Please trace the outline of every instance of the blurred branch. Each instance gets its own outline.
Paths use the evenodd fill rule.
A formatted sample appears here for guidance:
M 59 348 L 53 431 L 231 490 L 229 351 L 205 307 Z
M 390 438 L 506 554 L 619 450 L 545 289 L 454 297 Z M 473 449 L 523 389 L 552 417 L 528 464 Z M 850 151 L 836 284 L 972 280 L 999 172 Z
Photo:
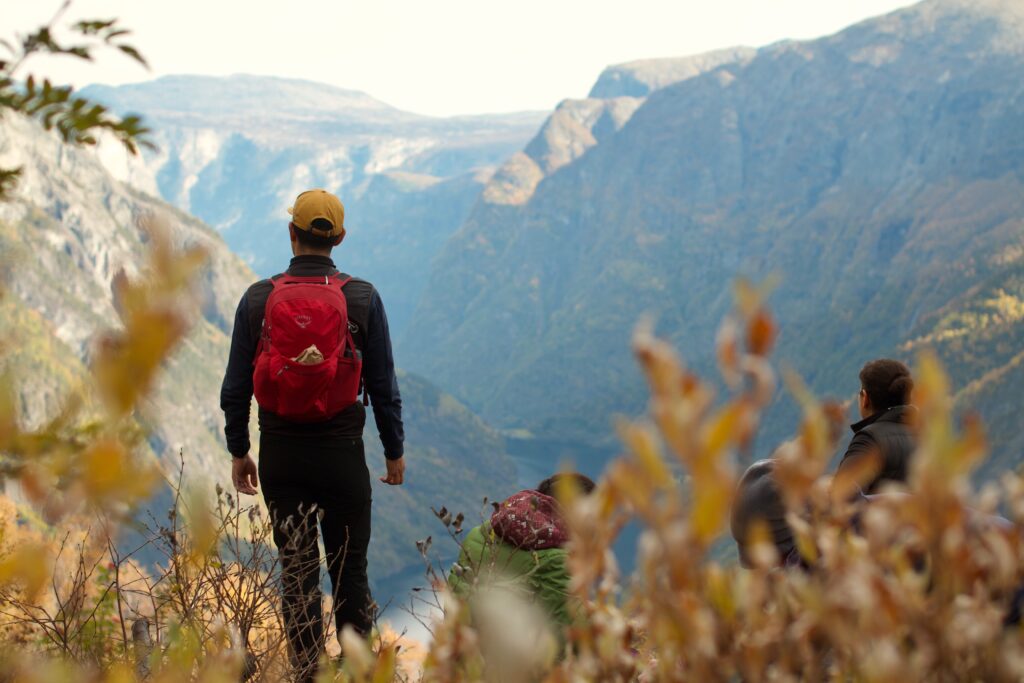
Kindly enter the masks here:
M 54 84 L 47 78 L 29 74 L 21 81 L 19 73 L 30 59 L 39 55 L 63 56 L 91 61 L 100 50 L 114 50 L 148 69 L 148 64 L 138 49 L 124 40 L 131 33 L 119 24 L 117 19 L 93 19 L 77 21 L 68 28 L 72 37 L 63 41 L 56 36 L 57 24 L 70 6 L 70 0 L 66 0 L 49 22 L 30 33 L 0 42 L 7 54 L 0 62 L 0 116 L 8 112 L 35 120 L 47 130 L 56 130 L 65 143 L 78 146 L 97 145 L 99 133 L 105 132 L 113 136 L 132 154 L 137 154 L 140 147 L 155 148 L 149 136 L 151 132 L 137 115 L 120 116 L 113 113 L 104 105 L 88 98 L 76 95 L 73 86 Z M 20 169 L 0 169 L 0 200 L 8 199 L 19 178 Z

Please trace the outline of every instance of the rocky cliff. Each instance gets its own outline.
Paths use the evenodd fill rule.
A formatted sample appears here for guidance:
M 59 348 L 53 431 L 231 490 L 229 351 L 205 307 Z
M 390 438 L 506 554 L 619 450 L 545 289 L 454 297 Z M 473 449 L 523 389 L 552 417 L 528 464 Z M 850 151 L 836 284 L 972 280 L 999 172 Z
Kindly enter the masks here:
M 287 264 L 286 208 L 301 190 L 322 186 L 339 194 L 348 207 L 348 270 L 372 279 L 381 291 L 395 329 L 402 329 L 425 282 L 427 265 L 462 221 L 494 167 L 529 140 L 543 117 L 536 113 L 436 118 L 402 112 L 363 93 L 310 82 L 239 74 L 229 77 L 172 76 L 145 83 L 116 87 L 92 86 L 84 92 L 122 111 L 141 112 L 155 131 L 159 151 L 127 164 L 119 150 L 105 150 L 104 161 L 119 177 L 216 227 L 231 248 L 262 276 L 278 272 Z M 392 267 L 392 262 L 422 264 L 411 269 Z
M 155 215 L 164 219 L 177 246 L 202 245 L 210 256 L 199 286 L 203 310 L 191 335 L 169 362 L 154 400 L 145 406 L 143 419 L 152 425 L 151 446 L 171 464 L 179 450 L 187 452 L 195 468 L 211 473 L 224 462 L 219 411 L 219 373 L 214 370 L 226 356 L 229 330 L 238 296 L 254 277 L 246 265 L 225 246 L 220 238 L 197 220 L 112 179 L 89 151 L 70 148 L 29 122 L 9 116 L 0 127 L 0 157 L 7 166 L 24 168 L 14 200 L 0 204 L 2 252 L 7 262 L 7 290 L 15 305 L 37 312 L 40 325 L 52 334 L 53 355 L 86 361 L 95 332 L 118 324 L 111 293 L 111 281 L 120 268 L 133 275 L 145 264 L 145 238 L 138 226 L 139 217 Z M 24 404 L 24 415 L 30 421 L 39 421 L 54 405 L 50 400 L 36 405 Z M 23 387 L 51 381 L 50 372 L 28 372 L 22 377 Z
M 95 332 L 118 324 L 110 284 L 120 267 L 133 274 L 146 262 L 146 239 L 136 226 L 139 216 L 161 215 L 178 246 L 201 244 L 211 257 L 198 286 L 202 307 L 191 334 L 167 362 L 156 390 L 139 412 L 138 421 L 149 429 L 149 447 L 172 478 L 182 456 L 190 481 L 229 484 L 229 456 L 224 449 L 219 394 L 237 300 L 256 276 L 216 233 L 196 219 L 112 178 L 92 151 L 70 148 L 32 123 L 12 117 L 0 122 L 0 165 L 23 167 L 23 176 L 12 201 L 0 204 L 0 257 L 4 294 L 0 301 L 0 371 L 11 371 L 22 420 L 35 425 L 55 416 L 71 388 L 88 382 L 88 361 Z M 403 374 L 400 381 L 405 403 L 409 484 L 401 488 L 378 486 L 371 558 L 377 580 L 405 571 L 421 562 L 414 542 L 438 530 L 429 508 L 443 506 L 470 511 L 478 510 L 483 496 L 496 496 L 515 482 L 515 470 L 499 435 L 459 403 L 418 376 Z M 383 475 L 384 461 L 371 421 L 366 437 L 370 471 Z
M 558 158 L 569 159 L 550 174 L 529 146 L 509 162 L 524 170 L 501 194 L 487 192 L 435 262 L 430 291 L 418 308 L 401 349 L 409 367 L 428 374 L 501 426 L 523 428 L 546 437 L 586 441 L 609 436 L 612 413 L 641 410 L 646 393 L 626 348 L 638 318 L 649 314 L 692 364 L 711 373 L 713 341 L 719 321 L 731 303 L 731 284 L 737 275 L 783 277 L 771 300 L 782 325 L 779 355 L 822 392 L 846 397 L 857 391 L 856 371 L 868 357 L 910 353 L 909 343 L 928 335 L 945 309 L 1004 268 L 1021 262 L 1024 233 L 1024 5 L 1010 0 L 931 0 L 816 41 L 780 43 L 749 54 L 744 51 L 650 94 L 618 129 L 612 126 Z M 1012 345 L 1004 344 L 973 360 L 967 372 L 953 369 L 962 385 L 995 372 L 994 380 L 1012 375 Z M 783 399 L 760 444 L 766 450 L 789 426 Z M 944 357 L 955 369 L 965 361 L 950 347 Z M 595 94 L 641 92 L 602 85 Z M 1014 318 L 1008 323 L 1020 341 L 1020 327 Z

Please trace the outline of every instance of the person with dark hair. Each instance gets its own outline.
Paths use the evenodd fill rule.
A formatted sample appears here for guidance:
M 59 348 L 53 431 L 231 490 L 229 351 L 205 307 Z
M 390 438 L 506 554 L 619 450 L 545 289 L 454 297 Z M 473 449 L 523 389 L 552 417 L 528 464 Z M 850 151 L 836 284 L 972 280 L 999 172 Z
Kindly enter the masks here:
M 752 535 L 755 524 L 760 523 L 770 535 L 781 567 L 801 566 L 802 561 L 798 552 L 793 532 L 786 518 L 786 511 L 782 496 L 774 477 L 775 460 L 771 459 L 756 461 L 748 468 L 739 482 L 731 510 L 730 529 L 737 546 L 741 565 L 746 569 L 754 566 L 751 550 Z
M 557 499 L 566 485 L 575 487 L 578 494 L 589 495 L 595 488 L 594 482 L 580 473 L 563 473 L 547 478 L 534 489 L 528 489 L 515 494 L 496 506 L 488 521 L 470 530 L 461 544 L 460 556 L 449 575 L 449 585 L 458 596 L 469 597 L 478 585 L 496 582 L 517 585 L 523 597 L 540 605 L 553 626 L 563 629 L 572 622 L 573 614 L 568 587 L 570 578 L 565 545 L 568 540 L 568 531 Z
M 859 374 L 861 386 L 858 403 L 861 420 L 851 426 L 854 435 L 838 466 L 837 476 L 853 476 L 862 491 L 867 494 L 876 493 L 884 482 L 905 482 L 908 476 L 910 463 L 916 444 L 915 426 L 917 411 L 910 403 L 914 384 L 910 371 L 904 363 L 889 359 L 878 359 L 866 363 Z
M 317 188 L 300 194 L 289 211 L 288 233 L 293 257 L 286 272 L 252 285 L 241 298 L 236 313 L 228 362 L 221 392 L 227 447 L 233 457 L 232 480 L 239 493 L 255 495 L 259 479 L 273 522 L 273 536 L 280 556 L 283 611 L 297 681 L 313 680 L 323 646 L 323 632 L 317 526 L 322 534 L 334 599 L 334 614 L 338 635 L 347 624 L 363 635 L 370 632 L 373 616 L 367 569 L 371 514 L 371 487 L 362 438 L 368 401 L 372 406 L 386 461 L 385 484 L 402 485 L 404 476 L 402 404 L 395 372 L 387 320 L 379 294 L 369 282 L 339 273 L 330 255 L 345 237 L 343 204 L 332 194 Z M 259 405 L 259 468 L 250 456 L 249 415 L 254 393 Z
M 564 485 L 563 482 L 569 482 L 576 488 L 577 492 L 587 496 L 596 488 L 596 484 L 589 478 L 579 473 L 573 472 L 555 474 L 539 483 L 535 490 L 543 495 L 555 498 L 558 496 L 559 489 Z
M 797 548 L 795 533 L 786 518 L 786 507 L 775 474 L 775 459 L 766 459 L 754 463 L 746 470 L 737 487 L 731 510 L 730 530 L 737 547 L 740 562 L 743 569 L 755 568 L 752 543 L 755 525 L 760 523 L 769 536 L 775 551 L 775 563 L 769 569 L 797 569 L 810 572 L 815 571 L 816 565 L 806 562 Z M 915 494 L 904 492 L 893 492 L 868 495 L 857 491 L 850 501 L 853 513 L 848 519 L 848 528 L 855 534 L 863 534 L 863 516 L 872 505 L 894 503 L 909 499 Z M 978 533 L 995 532 L 1009 537 L 1017 533 L 1013 524 L 999 515 L 987 514 L 968 508 L 966 512 L 970 531 Z M 1024 611 L 1024 585 L 1006 596 L 1003 625 L 1016 626 L 1021 622 Z M 907 558 L 916 572 L 926 574 L 931 564 L 926 556 L 918 549 L 907 549 Z

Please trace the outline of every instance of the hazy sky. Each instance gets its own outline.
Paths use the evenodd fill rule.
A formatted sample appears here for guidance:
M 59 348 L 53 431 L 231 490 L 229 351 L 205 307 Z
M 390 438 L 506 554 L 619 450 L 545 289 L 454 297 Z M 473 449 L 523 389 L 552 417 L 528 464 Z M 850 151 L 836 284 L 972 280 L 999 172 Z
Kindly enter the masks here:
M 605 65 L 642 58 L 685 55 L 738 44 L 759 46 L 787 38 L 810 38 L 831 33 L 860 20 L 912 3 L 901 0 L 488 0 L 75 0 L 66 19 L 119 17 L 134 33 L 134 42 L 152 63 L 150 73 L 121 58 L 107 57 L 90 66 L 65 60 L 35 64 L 39 71 L 73 84 L 131 82 L 174 73 L 220 74 L 249 73 L 303 78 L 361 90 L 402 109 L 436 115 L 551 108 L 564 97 L 583 97 Z M 61 0 L 1 0 L 4 38 L 48 20 Z

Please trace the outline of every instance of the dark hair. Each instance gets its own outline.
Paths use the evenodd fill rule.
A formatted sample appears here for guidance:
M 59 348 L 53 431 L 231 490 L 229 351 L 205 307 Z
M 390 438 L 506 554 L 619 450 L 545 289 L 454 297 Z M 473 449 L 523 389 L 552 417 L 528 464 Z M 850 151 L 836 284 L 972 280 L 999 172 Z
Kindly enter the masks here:
M 536 490 L 540 493 L 548 496 L 555 497 L 559 487 L 559 482 L 565 479 L 571 479 L 577 489 L 585 495 L 590 494 L 596 487 L 595 483 L 589 478 L 579 473 L 571 472 L 573 473 L 562 473 L 556 474 L 544 480 L 537 485 Z
M 859 374 L 862 388 L 865 392 L 872 408 L 876 411 L 883 411 L 896 406 L 909 404 L 913 388 L 913 381 L 909 368 L 900 361 L 889 359 L 876 359 L 865 364 Z
M 332 235 L 323 236 L 314 234 L 309 230 L 303 230 L 291 224 L 297 240 L 300 244 L 310 248 L 331 250 L 335 246 L 336 236 Z M 311 227 L 323 230 L 333 230 L 331 223 L 325 219 L 317 218 L 312 221 Z

